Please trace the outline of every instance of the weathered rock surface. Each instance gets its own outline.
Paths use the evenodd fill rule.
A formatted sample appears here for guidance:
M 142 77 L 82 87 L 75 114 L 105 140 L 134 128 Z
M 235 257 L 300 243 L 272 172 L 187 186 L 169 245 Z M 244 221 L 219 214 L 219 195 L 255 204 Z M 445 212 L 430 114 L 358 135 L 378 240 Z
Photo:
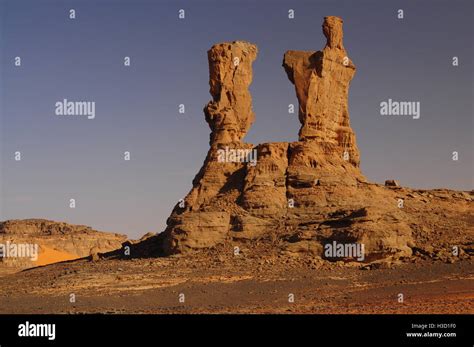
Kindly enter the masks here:
M 187 248 L 209 247 L 224 240 L 229 230 L 230 220 L 230 214 L 218 208 L 220 196 L 225 192 L 242 189 L 246 163 L 241 161 L 220 160 L 220 151 L 251 150 L 253 145 L 241 142 L 254 120 L 251 95 L 248 89 L 252 81 L 252 64 L 257 54 L 257 49 L 255 45 L 241 41 L 217 44 L 208 51 L 210 78 L 210 93 L 214 99 L 204 107 L 205 118 L 211 129 L 210 142 L 210 148 L 202 168 L 193 181 L 193 188 L 185 199 L 183 208 L 177 205 L 172 216 L 168 220 L 169 227 L 164 245 L 166 252 L 171 253 Z M 201 230 L 200 234 L 195 234 L 194 230 Z
M 296 93 L 299 103 L 299 119 L 302 125 L 299 134 L 300 141 L 314 141 L 324 150 L 342 158 L 345 154 L 348 161 L 357 167 L 359 163 L 359 153 L 355 141 L 355 136 L 349 124 L 348 99 L 349 84 L 355 73 L 355 66 L 349 58 L 343 45 L 342 19 L 335 17 L 326 17 L 323 26 L 323 32 L 327 39 L 326 45 L 322 51 L 289 51 L 285 53 L 283 65 L 290 81 L 295 85 Z
M 123 235 L 112 233 L 101 232 L 94 230 L 90 227 L 82 225 L 73 225 L 61 222 L 39 219 L 27 219 L 23 220 L 8 220 L 0 223 L 0 244 L 5 245 L 9 242 L 15 244 L 37 244 L 39 248 L 39 255 L 37 260 L 33 262 L 30 258 L 14 257 L 0 257 L 0 267 L 7 270 L 17 270 L 55 262 L 79 258 L 111 251 L 120 248 L 127 238 Z
M 224 43 L 215 45 L 208 51 L 208 55 L 210 79 L 210 93 L 213 98 L 204 109 L 206 120 L 212 131 L 210 141 L 211 147 L 218 144 L 239 143 L 249 130 L 255 118 L 252 108 L 252 100 L 248 88 L 252 81 L 252 64 L 257 55 L 257 47 L 249 43 L 240 41 L 229 43 Z
M 289 51 L 284 54 L 283 65 L 290 81 L 294 84 L 299 106 L 299 119 L 302 125 L 299 134 L 299 141 L 290 143 L 265 143 L 254 146 L 242 141 L 254 119 L 249 88 L 252 78 L 252 63 L 258 53 L 255 45 L 244 42 L 223 43 L 213 46 L 209 52 L 210 81 L 212 100 L 203 111 L 211 129 L 210 148 L 203 166 L 193 182 L 193 188 L 182 204 L 177 205 L 170 216 L 167 229 L 157 237 L 159 253 L 166 255 L 229 243 L 237 245 L 250 240 L 263 241 L 285 253 L 306 253 L 325 259 L 324 246 L 335 241 L 344 244 L 364 244 L 365 262 L 407 257 L 428 242 L 435 242 L 435 237 L 430 237 L 440 230 L 451 230 L 444 243 L 438 236 L 438 247 L 445 248 L 455 244 L 462 248 L 471 248 L 474 220 L 470 194 L 444 190 L 448 204 L 429 192 L 419 194 L 390 182 L 385 186 L 367 182 L 359 168 L 360 157 L 354 132 L 350 126 L 347 100 L 350 82 L 356 70 L 343 45 L 342 20 L 337 17 L 325 17 L 322 30 L 328 41 L 322 51 Z M 221 160 L 220 153 L 224 147 L 228 150 L 255 150 L 257 161 Z M 437 218 L 441 205 L 447 218 Z M 424 236 L 419 229 L 428 228 Z

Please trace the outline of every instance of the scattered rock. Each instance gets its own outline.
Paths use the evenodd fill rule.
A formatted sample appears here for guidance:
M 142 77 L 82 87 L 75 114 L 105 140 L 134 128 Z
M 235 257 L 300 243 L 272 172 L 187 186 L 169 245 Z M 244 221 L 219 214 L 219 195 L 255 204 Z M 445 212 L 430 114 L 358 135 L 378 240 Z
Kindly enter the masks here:
M 399 181 L 393 180 L 386 180 L 385 182 L 385 186 L 390 187 L 398 187 L 400 186 L 398 182 Z

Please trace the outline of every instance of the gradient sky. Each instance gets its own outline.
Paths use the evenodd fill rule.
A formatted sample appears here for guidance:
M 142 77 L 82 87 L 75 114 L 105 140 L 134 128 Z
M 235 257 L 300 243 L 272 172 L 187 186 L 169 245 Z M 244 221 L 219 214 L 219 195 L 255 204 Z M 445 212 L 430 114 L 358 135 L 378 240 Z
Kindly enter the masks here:
M 321 50 L 326 42 L 321 29 L 323 16 L 336 15 L 344 18 L 344 46 L 358 69 L 350 87 L 349 108 L 352 126 L 356 132 L 363 172 L 372 181 L 383 183 L 385 179 L 395 178 L 404 186 L 424 188 L 447 188 L 469 190 L 473 189 L 473 1 L 257 1 L 101 1 L 46 1 L 0 0 L 1 185 L 0 220 L 18 218 L 42 218 L 89 225 L 98 230 L 121 232 L 135 239 L 147 232 L 161 232 L 174 204 L 189 192 L 193 178 L 203 163 L 207 151 L 210 131 L 201 110 L 209 100 L 207 51 L 214 43 L 245 39 L 258 45 L 259 53 L 254 65 L 254 80 L 251 89 L 256 120 L 245 141 L 253 143 L 296 140 L 300 125 L 296 115 L 288 114 L 288 104 L 297 102 L 294 89 L 281 66 L 285 50 Z M 96 101 L 96 119 L 88 120 L 84 117 L 61 118 L 54 114 L 54 103 L 64 99 Z M 379 103 L 388 99 L 421 102 L 421 119 L 381 116 Z M 14 67 L 13 62 L 15 56 L 22 57 L 22 67 Z M 67 19 L 70 7 L 76 10 L 76 20 Z M 131 151 L 132 161 L 123 161 L 123 151 Z M 178 20 L 179 8 L 186 9 L 186 19 Z M 399 20 L 396 16 L 398 8 L 404 9 L 405 19 Z M 185 103 L 187 113 L 179 115 L 177 106 Z M 14 161 L 14 151 L 22 151 L 22 161 Z M 77 208 L 69 209 L 69 198 L 76 198 Z M 295 10 L 295 19 L 289 20 L 286 15 L 290 8 Z M 132 65 L 124 68 L 123 57 L 130 56 Z M 459 67 L 452 67 L 452 56 L 459 56 Z M 459 151 L 459 161 L 451 160 L 452 151 Z

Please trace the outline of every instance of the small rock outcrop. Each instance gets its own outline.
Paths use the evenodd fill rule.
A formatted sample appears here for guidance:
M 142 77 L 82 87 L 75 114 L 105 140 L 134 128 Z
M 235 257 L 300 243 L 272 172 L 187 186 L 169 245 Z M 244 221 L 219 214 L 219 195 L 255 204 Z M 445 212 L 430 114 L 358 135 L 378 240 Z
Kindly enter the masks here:
M 166 230 L 157 237 L 160 253 L 166 255 L 213 247 L 220 244 L 261 240 L 278 239 L 277 246 L 282 253 L 296 253 L 307 252 L 316 257 L 335 260 L 323 252 L 327 244 L 364 244 L 364 261 L 374 261 L 379 259 L 409 257 L 415 248 L 430 238 L 420 236 L 420 225 L 426 224 L 426 216 L 420 213 L 420 204 L 424 204 L 429 193 L 416 193 L 390 182 L 385 186 L 368 182 L 359 169 L 360 157 L 354 132 L 350 125 L 348 102 L 349 86 L 356 70 L 343 45 L 342 18 L 326 16 L 322 28 L 328 42 L 322 51 L 289 51 L 284 54 L 283 66 L 290 81 L 294 85 L 299 105 L 299 141 L 253 145 L 242 141 L 254 120 L 251 96 L 248 88 L 252 81 L 252 62 L 256 59 L 257 49 L 254 44 L 239 41 L 215 45 L 208 52 L 212 101 L 204 109 L 205 117 L 211 129 L 210 148 L 202 168 L 193 181 L 193 188 L 183 201 L 176 205 L 168 221 Z M 434 200 L 445 208 L 453 207 L 453 217 L 459 213 L 473 216 L 471 197 L 462 192 L 447 192 L 454 198 L 450 205 Z M 465 219 L 441 221 L 440 227 L 446 226 L 472 229 L 472 223 L 464 223 Z M 436 205 L 424 210 L 437 215 Z M 460 232 L 455 242 L 467 242 Z

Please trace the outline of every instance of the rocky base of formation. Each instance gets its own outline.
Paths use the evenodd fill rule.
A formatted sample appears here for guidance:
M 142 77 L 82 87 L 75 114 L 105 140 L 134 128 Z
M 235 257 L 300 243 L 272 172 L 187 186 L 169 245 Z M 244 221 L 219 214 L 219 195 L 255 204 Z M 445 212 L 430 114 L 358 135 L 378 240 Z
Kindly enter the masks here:
M 204 109 L 206 120 L 211 128 L 210 148 L 202 168 L 194 180 L 192 189 L 182 204 L 177 204 L 167 222 L 168 226 L 163 233 L 146 241 L 144 245 L 152 253 L 162 255 L 186 253 L 223 244 L 240 245 L 246 242 L 270 241 L 281 253 L 294 254 L 306 253 L 320 259 L 354 261 L 353 257 L 335 257 L 325 252 L 328 244 L 356 244 L 364 246 L 364 262 L 371 262 L 383 259 L 407 258 L 417 252 L 461 256 L 467 256 L 472 248 L 474 224 L 474 211 L 471 193 L 442 190 L 429 191 L 401 188 L 396 181 L 388 180 L 384 186 L 368 182 L 359 169 L 360 156 L 354 132 L 350 126 L 347 100 L 349 84 L 356 70 L 343 45 L 342 20 L 337 17 L 325 17 L 322 30 L 328 41 L 322 51 L 289 51 L 284 54 L 283 67 L 296 92 L 301 127 L 298 141 L 290 143 L 266 143 L 255 145 L 243 142 L 243 138 L 254 120 L 249 89 L 252 79 L 252 63 L 257 57 L 257 47 L 251 43 L 239 41 L 214 45 L 208 53 L 210 72 L 210 92 L 213 99 Z
M 136 252 L 151 255 L 163 255 L 200 252 L 204 249 L 224 249 L 231 257 L 236 249 L 240 252 L 261 254 L 263 260 L 268 252 L 286 259 L 298 259 L 315 262 L 326 261 L 357 265 L 372 264 L 376 267 L 380 264 L 395 264 L 401 261 L 411 261 L 415 258 L 425 258 L 450 263 L 471 257 L 474 253 L 474 217 L 472 192 L 463 192 L 448 190 L 419 190 L 400 187 L 389 187 L 368 183 L 359 183 L 353 190 L 353 198 L 315 209 L 307 206 L 286 207 L 272 212 L 263 210 L 248 212 L 233 202 L 231 197 L 238 200 L 238 192 L 224 194 L 228 202 L 218 199 L 216 205 L 210 204 L 197 211 L 178 213 L 169 218 L 171 232 L 160 234 L 137 244 Z M 364 244 L 364 258 L 326 256 L 325 245 L 335 243 L 344 244 Z M 403 207 L 398 207 L 399 201 L 403 201 Z
M 0 272 L 12 272 L 41 265 L 91 256 L 95 256 L 101 253 L 109 252 L 122 247 L 122 243 L 128 238 L 124 235 L 96 231 L 87 226 L 70 224 L 40 219 L 27 219 L 25 220 L 11 220 L 0 222 L 0 243 L 3 255 L 0 259 Z M 37 257 L 29 257 L 24 255 L 33 255 L 37 251 Z M 38 248 L 32 249 L 36 244 Z

